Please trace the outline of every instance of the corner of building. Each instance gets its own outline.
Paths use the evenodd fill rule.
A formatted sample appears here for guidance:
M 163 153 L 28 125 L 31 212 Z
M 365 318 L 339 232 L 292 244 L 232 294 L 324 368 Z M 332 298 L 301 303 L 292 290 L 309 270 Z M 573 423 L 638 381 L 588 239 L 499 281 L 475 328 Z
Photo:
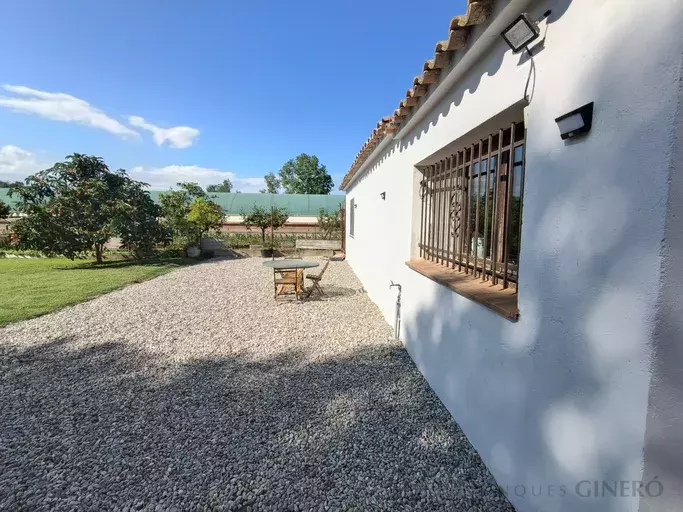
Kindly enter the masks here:
M 683 299 L 680 286 L 680 273 L 683 268 L 683 59 L 681 60 L 679 98 L 673 126 L 674 131 L 665 233 L 662 243 L 662 267 L 657 317 L 653 346 L 652 376 L 650 385 L 649 402 L 644 454 L 644 482 L 659 481 L 662 486 L 654 485 L 653 490 L 661 490 L 661 495 L 654 496 L 646 495 L 641 504 L 641 511 L 675 510 L 680 508 L 683 498 Z

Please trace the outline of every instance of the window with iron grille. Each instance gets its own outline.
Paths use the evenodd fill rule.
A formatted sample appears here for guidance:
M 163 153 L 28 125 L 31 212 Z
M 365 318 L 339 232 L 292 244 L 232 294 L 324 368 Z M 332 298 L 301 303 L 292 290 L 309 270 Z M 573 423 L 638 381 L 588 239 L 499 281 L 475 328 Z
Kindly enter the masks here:
M 523 190 L 524 184 L 525 131 L 523 122 L 514 124 L 488 136 L 423 169 L 423 176 L 420 183 L 421 213 L 419 252 L 421 258 L 446 266 L 480 280 L 516 289 L 518 278 Z
M 349 234 L 352 238 L 354 236 L 354 232 L 355 210 L 355 199 L 352 198 L 350 201 L 349 225 Z

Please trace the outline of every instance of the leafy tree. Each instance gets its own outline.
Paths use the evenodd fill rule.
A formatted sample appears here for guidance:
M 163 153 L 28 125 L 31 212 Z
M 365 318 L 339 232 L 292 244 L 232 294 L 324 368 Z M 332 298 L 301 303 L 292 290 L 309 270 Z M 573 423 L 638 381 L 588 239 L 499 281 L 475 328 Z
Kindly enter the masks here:
M 214 192 L 229 193 L 232 191 L 233 185 L 229 179 L 225 179 L 221 184 L 212 184 L 207 187 L 207 192 Z
M 279 173 L 282 186 L 287 194 L 329 194 L 333 187 L 333 182 L 324 165 L 320 165 L 319 160 L 316 156 L 310 156 L 306 154 L 301 154 L 294 159 L 290 160 L 284 164 Z
M 121 239 L 121 247 L 130 250 L 138 260 L 152 255 L 155 247 L 167 245 L 171 239 L 172 232 L 168 227 L 158 221 L 161 216 L 161 208 L 151 198 L 147 192 L 138 187 L 131 187 L 126 192 L 128 201 L 132 208 L 125 210 L 116 222 L 116 231 Z
M 172 230 L 175 245 L 186 245 L 199 243 L 203 234 L 214 225 L 219 225 L 223 215 L 221 207 L 210 199 L 201 187 L 196 183 L 178 183 L 179 190 L 163 193 L 159 196 L 164 223 Z M 211 217 L 212 213 L 216 215 Z
M 188 221 L 198 226 L 200 233 L 200 241 L 202 236 L 212 228 L 218 228 L 223 218 L 223 211 L 220 205 L 203 197 L 199 197 L 191 203 L 189 212 L 187 216 Z
M 0 219 L 3 219 L 9 217 L 11 210 L 10 206 L 5 203 L 1 200 L 0 201 Z
M 172 231 L 173 235 L 174 244 L 179 245 L 186 245 L 195 242 L 201 235 L 197 230 L 197 226 L 189 221 L 187 217 L 190 211 L 190 206 L 193 201 L 199 198 L 205 198 L 206 194 L 200 186 L 196 183 L 183 182 L 185 183 L 178 183 L 179 190 L 173 190 L 169 192 L 160 194 L 159 196 L 164 224 Z
M 324 208 L 321 208 L 318 217 L 318 225 L 323 233 L 323 239 L 331 239 L 334 234 L 341 232 L 341 218 L 338 210 L 331 213 L 326 211 Z
M 196 199 L 201 197 L 204 198 L 208 197 L 206 193 L 198 183 L 194 182 L 185 182 L 176 184 L 185 191 L 192 197 Z
M 62 254 L 72 259 L 93 249 L 97 260 L 102 263 L 102 252 L 106 242 L 121 231 L 138 215 L 137 210 L 147 193 L 142 188 L 147 185 L 130 179 L 124 170 L 111 171 L 100 157 L 73 154 L 64 162 L 57 163 L 52 167 L 28 177 L 24 183 L 11 188 L 10 194 L 20 196 L 15 210 L 23 215 L 12 227 L 15 237 L 23 247 L 40 251 L 48 255 Z
M 261 193 L 278 194 L 281 186 L 281 182 L 273 172 L 271 172 L 264 176 L 264 179 L 266 184 L 266 188 L 260 191 Z
M 22 185 L 22 182 L 18 181 L 12 182 L 1 180 L 0 181 L 0 188 L 9 188 L 18 186 Z
M 254 226 L 258 227 L 261 231 L 262 242 L 265 243 L 265 236 L 266 230 L 270 228 L 272 223 L 273 229 L 277 229 L 283 226 L 287 221 L 289 217 L 287 210 L 284 208 L 273 207 L 269 209 L 254 205 L 250 213 L 248 214 L 242 213 L 245 226 L 249 227 Z

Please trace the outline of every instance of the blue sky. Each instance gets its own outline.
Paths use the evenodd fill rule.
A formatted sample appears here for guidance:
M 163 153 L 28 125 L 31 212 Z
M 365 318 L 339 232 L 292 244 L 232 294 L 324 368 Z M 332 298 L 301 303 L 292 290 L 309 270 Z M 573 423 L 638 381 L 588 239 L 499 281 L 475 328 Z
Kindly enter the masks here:
M 440 39 L 445 39 L 450 18 L 464 11 L 464 0 L 418 4 L 402 0 L 352 0 L 325 2 L 304 0 L 258 2 L 154 0 L 120 0 L 109 2 L 85 0 L 4 0 L 0 34 L 3 59 L 0 74 L 0 179 L 18 179 L 74 152 L 99 155 L 113 168 L 123 168 L 157 188 L 186 179 L 209 185 L 228 175 L 243 192 L 260 190 L 264 173 L 277 172 L 285 161 L 303 152 L 317 155 L 338 184 L 379 119 L 392 113 Z

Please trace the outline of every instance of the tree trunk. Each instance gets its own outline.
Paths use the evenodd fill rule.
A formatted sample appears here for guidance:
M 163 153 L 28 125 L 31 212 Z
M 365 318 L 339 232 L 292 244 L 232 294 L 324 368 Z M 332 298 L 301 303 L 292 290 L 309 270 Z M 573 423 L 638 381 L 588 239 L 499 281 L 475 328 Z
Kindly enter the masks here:
M 102 257 L 103 248 L 103 244 L 95 244 L 95 249 L 96 261 L 97 263 L 101 263 L 103 262 Z
M 265 236 L 266 228 L 261 228 L 262 234 L 262 243 L 266 244 L 265 243 Z

